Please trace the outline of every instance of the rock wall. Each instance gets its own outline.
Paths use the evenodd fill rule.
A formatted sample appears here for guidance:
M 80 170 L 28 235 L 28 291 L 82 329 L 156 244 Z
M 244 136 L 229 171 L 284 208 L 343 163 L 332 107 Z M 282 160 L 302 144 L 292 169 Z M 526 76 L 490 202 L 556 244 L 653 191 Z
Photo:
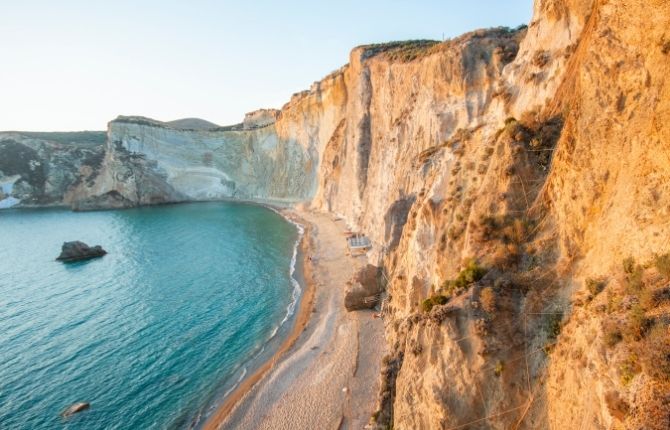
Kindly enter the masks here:
M 27 132 L 0 132 L 0 209 L 15 206 L 67 206 L 72 202 L 71 191 L 89 184 L 93 184 L 102 165 L 104 154 L 105 132 L 46 133 Z
M 180 129 L 161 122 L 139 117 L 120 117 L 109 123 L 108 131 L 107 156 L 104 170 L 94 188 L 88 191 L 94 196 L 83 200 L 83 206 L 106 204 L 97 197 L 118 193 L 125 206 L 163 202 L 232 199 L 285 203 L 291 203 L 307 199 L 314 175 L 310 157 L 303 147 L 291 140 L 279 139 L 272 123 L 260 126 L 207 129 Z M 135 168 L 128 168 L 130 159 L 134 162 Z

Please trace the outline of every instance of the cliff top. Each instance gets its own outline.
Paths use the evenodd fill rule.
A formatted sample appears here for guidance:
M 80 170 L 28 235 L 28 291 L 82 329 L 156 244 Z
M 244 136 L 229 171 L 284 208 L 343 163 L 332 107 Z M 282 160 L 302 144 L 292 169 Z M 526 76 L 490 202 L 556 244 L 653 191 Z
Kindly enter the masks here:
M 269 109 L 267 110 L 261 110 L 248 114 L 245 122 L 226 126 L 221 126 L 202 119 L 194 118 L 189 118 L 165 122 L 141 116 L 119 116 L 110 122 L 110 124 L 115 123 L 133 124 L 161 128 L 185 131 L 210 131 L 214 132 L 229 131 L 240 131 L 256 129 L 271 125 L 275 121 L 270 121 L 267 123 L 257 124 L 249 119 L 249 115 L 255 119 L 255 112 L 265 112 L 269 117 L 274 110 Z

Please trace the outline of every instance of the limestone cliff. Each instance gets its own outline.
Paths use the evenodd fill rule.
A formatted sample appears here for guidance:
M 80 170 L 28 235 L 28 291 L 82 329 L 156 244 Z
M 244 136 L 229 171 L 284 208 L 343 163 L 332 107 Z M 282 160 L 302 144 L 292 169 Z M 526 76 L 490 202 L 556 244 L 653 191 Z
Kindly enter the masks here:
M 114 200 L 125 206 L 191 200 L 208 200 L 228 198 L 289 203 L 306 199 L 310 190 L 310 179 L 314 174 L 308 154 L 296 142 L 278 139 L 272 123 L 259 125 L 246 123 L 240 126 L 197 129 L 177 128 L 173 125 L 139 117 L 120 117 L 109 123 L 106 162 L 95 187 L 88 192 L 93 196 L 80 201 L 79 207 L 85 208 L 107 205 L 105 196 L 115 193 Z M 129 167 L 132 159 L 135 167 Z
M 67 206 L 73 201 L 69 191 L 94 183 L 104 158 L 105 132 L 44 133 L 34 132 L 0 132 L 0 209 L 15 206 Z
M 120 117 L 109 124 L 103 162 L 81 181 L 88 162 L 74 163 L 72 181 L 61 181 L 62 201 L 83 209 L 224 198 L 291 204 L 302 202 L 345 218 L 352 228 L 366 233 L 373 241 L 372 261 L 383 268 L 387 296 L 383 305 L 387 339 L 392 353 L 384 359 L 379 408 L 373 419 L 378 426 L 399 429 L 510 428 L 670 428 L 670 291 L 669 150 L 670 90 L 666 81 L 670 71 L 670 8 L 665 0 L 536 0 L 530 25 L 515 29 L 479 30 L 442 43 L 427 41 L 397 42 L 354 48 L 348 64 L 295 96 L 280 110 L 262 110 L 248 114 L 241 124 L 225 127 L 199 121 L 165 123 L 138 117 Z M 0 167 L 5 183 L 30 176 L 38 156 L 20 156 L 22 169 Z M 30 147 L 26 137 L 0 136 L 1 152 L 18 142 Z M 32 185 L 27 196 L 45 187 Z

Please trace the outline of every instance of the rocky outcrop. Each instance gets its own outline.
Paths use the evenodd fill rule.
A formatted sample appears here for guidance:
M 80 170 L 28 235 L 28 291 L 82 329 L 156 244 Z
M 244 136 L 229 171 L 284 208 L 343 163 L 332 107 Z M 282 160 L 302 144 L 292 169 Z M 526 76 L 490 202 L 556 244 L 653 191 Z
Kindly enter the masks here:
M 60 414 L 64 418 L 68 418 L 77 413 L 79 413 L 85 410 L 90 409 L 90 403 L 86 402 L 79 402 L 72 405 Z
M 234 199 L 291 203 L 306 199 L 309 195 L 310 183 L 315 176 L 310 158 L 301 146 L 290 140 L 279 140 L 272 125 L 237 129 L 190 130 L 176 129 L 167 124 L 143 118 L 131 117 L 120 117 L 109 124 L 107 151 L 104 167 L 95 186 L 91 191 L 93 198 L 83 200 L 88 206 L 97 201 L 104 204 L 98 197 L 117 192 L 124 204 L 137 205 L 194 200 Z
M 55 259 L 59 261 L 68 262 L 86 260 L 101 257 L 108 253 L 99 245 L 91 247 L 81 241 L 63 242 L 61 254 Z
M 383 286 L 381 282 L 381 273 L 379 268 L 373 265 L 367 265 L 358 272 L 351 281 L 345 292 L 344 303 L 345 308 L 349 311 L 375 308 L 380 303 L 380 296 L 383 290 Z
M 0 201 L 0 209 L 18 205 L 23 206 L 66 206 L 72 203 L 74 190 L 84 189 L 94 183 L 101 168 L 104 157 L 105 132 L 46 133 L 28 132 L 0 132 L 0 187 L 2 194 Z

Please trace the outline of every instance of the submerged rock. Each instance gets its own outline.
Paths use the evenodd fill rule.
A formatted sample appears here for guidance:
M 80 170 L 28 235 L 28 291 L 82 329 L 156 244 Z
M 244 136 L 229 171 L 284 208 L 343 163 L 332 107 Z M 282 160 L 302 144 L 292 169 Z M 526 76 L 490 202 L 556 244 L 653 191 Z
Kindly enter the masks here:
M 90 408 L 90 403 L 86 402 L 77 402 L 72 405 L 62 412 L 61 415 L 63 418 L 67 418 L 77 413 L 81 412 Z
M 92 247 L 90 247 L 86 244 L 80 241 L 74 241 L 72 242 L 66 242 L 63 244 L 61 253 L 56 260 L 65 262 L 83 260 L 101 257 L 108 253 L 99 245 Z

